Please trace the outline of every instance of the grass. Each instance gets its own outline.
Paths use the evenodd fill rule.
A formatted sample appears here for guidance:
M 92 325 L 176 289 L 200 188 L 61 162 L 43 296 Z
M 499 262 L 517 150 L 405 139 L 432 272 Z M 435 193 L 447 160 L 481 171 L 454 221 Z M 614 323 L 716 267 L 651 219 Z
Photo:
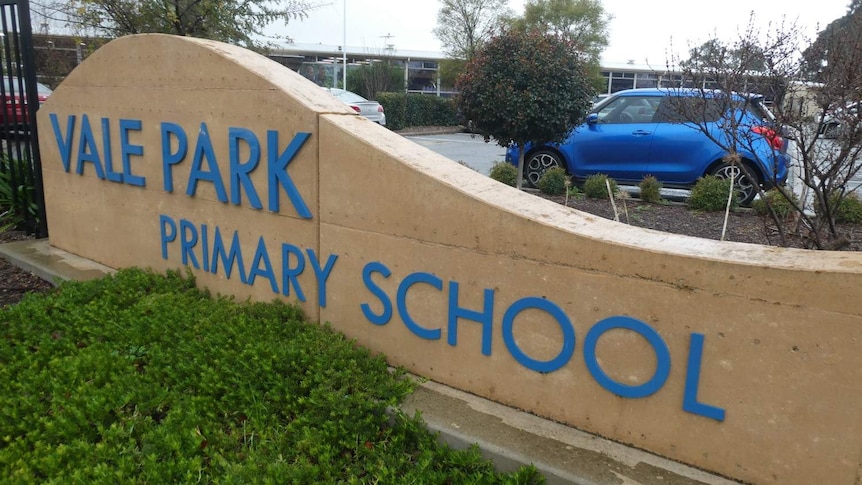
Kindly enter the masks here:
M 30 295 L 19 303 L 0 310 L 0 482 L 6 483 L 460 483 L 541 483 L 544 479 L 530 466 L 512 474 L 501 474 L 473 448 L 459 452 L 439 443 L 418 416 L 406 416 L 397 407 L 416 385 L 400 369 L 391 370 L 382 356 L 374 355 L 326 326 L 308 323 L 299 308 L 282 303 L 239 303 L 196 290 L 193 279 L 174 273 L 160 275 L 132 268 L 98 280 L 66 283 L 47 295 Z

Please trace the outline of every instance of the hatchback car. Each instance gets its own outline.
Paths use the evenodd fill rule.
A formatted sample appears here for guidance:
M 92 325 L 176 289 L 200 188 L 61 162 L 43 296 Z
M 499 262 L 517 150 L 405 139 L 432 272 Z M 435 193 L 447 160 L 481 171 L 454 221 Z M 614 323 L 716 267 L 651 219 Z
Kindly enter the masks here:
M 326 88 L 329 92 L 352 108 L 356 112 L 372 121 L 384 126 L 386 125 L 386 119 L 383 107 L 376 101 L 368 100 L 361 96 L 352 92 L 336 88 Z
M 701 91 L 650 88 L 617 92 L 594 106 L 583 124 L 575 128 L 562 143 L 526 147 L 524 173 L 527 184 L 534 187 L 546 170 L 555 167 L 563 167 L 577 182 L 595 174 L 603 173 L 623 184 L 638 184 L 644 177 L 652 175 L 668 188 L 691 188 L 702 176 L 711 175 L 726 178 L 733 176 L 742 204 L 750 203 L 757 193 L 756 184 L 765 189 L 784 183 L 788 174 L 789 159 L 784 139 L 770 127 L 772 116 L 758 97 L 733 95 L 733 109 L 722 112 L 720 96 L 703 96 Z M 747 140 L 737 150 L 751 177 L 724 158 L 727 154 L 713 138 L 723 143 L 729 138 L 721 126 L 733 116 L 742 135 L 736 139 Z M 506 156 L 507 161 L 518 166 L 518 147 L 509 146 Z M 696 112 L 701 118 L 702 130 L 685 118 Z

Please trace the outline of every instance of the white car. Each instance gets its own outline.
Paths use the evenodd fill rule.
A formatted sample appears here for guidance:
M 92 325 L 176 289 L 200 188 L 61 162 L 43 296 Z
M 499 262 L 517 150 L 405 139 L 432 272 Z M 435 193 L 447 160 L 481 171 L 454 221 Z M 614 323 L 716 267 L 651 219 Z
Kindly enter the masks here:
M 336 88 L 324 88 L 329 92 L 352 108 L 356 112 L 372 121 L 384 126 L 386 125 L 386 119 L 383 107 L 376 101 L 368 100 L 352 92 Z

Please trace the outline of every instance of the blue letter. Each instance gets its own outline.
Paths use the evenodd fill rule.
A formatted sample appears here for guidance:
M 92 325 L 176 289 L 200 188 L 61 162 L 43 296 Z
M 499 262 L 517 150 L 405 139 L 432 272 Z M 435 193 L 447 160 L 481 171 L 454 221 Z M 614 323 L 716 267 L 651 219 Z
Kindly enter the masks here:
M 616 316 L 602 320 L 592 327 L 585 337 L 584 348 L 584 357 L 588 369 L 596 381 L 607 390 L 624 398 L 641 398 L 649 396 L 658 391 L 665 383 L 669 375 L 671 362 L 670 354 L 667 346 L 658 333 L 646 323 L 630 317 Z M 657 361 L 657 366 L 654 376 L 646 383 L 634 386 L 619 383 L 611 379 L 600 367 L 597 361 L 595 352 L 599 337 L 607 331 L 616 328 L 627 329 L 636 332 L 646 339 L 656 353 Z
M 210 252 L 208 238 L 208 226 L 202 223 L 200 232 L 201 240 L 202 265 L 204 271 L 208 272 L 210 271 L 209 262 L 209 258 Z
M 298 300 L 302 302 L 306 301 L 305 297 L 297 277 L 304 271 L 305 261 L 302 251 L 296 246 L 285 243 L 282 246 L 282 266 L 283 274 L 282 289 L 283 295 L 288 296 L 290 284 L 294 287 Z M 291 268 L 289 262 L 291 253 L 297 258 L 297 264 L 295 268 Z
M 436 340 L 440 339 L 441 333 L 441 329 L 428 329 L 421 326 L 409 315 L 406 305 L 406 295 L 408 290 L 416 283 L 425 283 L 439 290 L 442 290 L 442 280 L 434 275 L 429 273 L 416 272 L 409 275 L 402 281 L 398 288 L 396 301 L 398 310 L 402 320 L 410 331 L 421 338 L 431 340 Z
M 56 113 L 50 113 L 50 117 L 56 141 L 57 141 L 58 149 L 65 172 L 69 172 L 70 168 L 72 140 L 75 129 L 76 116 L 70 114 L 67 118 L 67 129 L 65 138 L 63 138 Z
M 292 180 L 287 172 L 287 167 L 310 136 L 310 133 L 301 132 L 296 135 L 284 152 L 278 155 L 278 131 L 268 130 L 268 172 L 269 210 L 277 213 L 280 209 L 279 193 L 278 186 L 283 186 L 299 216 L 306 219 L 311 219 L 312 215 Z
M 98 178 L 105 180 L 105 176 L 92 131 L 87 115 L 84 114 L 82 120 L 82 128 L 81 137 L 79 141 L 78 157 L 78 161 L 76 169 L 76 174 L 83 175 L 83 162 L 93 162 Z
M 255 187 L 248 175 L 257 168 L 260 160 L 260 144 L 255 134 L 248 129 L 229 127 L 229 136 L 230 173 L 231 203 L 239 206 L 241 202 L 241 188 L 245 189 L 252 207 L 256 209 L 263 209 Z M 245 140 L 250 150 L 249 160 L 244 164 L 239 162 L 239 140 Z
M 172 193 L 173 189 L 172 170 L 171 166 L 181 162 L 186 156 L 188 145 L 187 137 L 182 127 L 174 123 L 162 122 L 161 127 L 162 159 L 163 167 L 163 185 L 166 192 Z M 171 154 L 171 135 L 175 136 L 178 142 L 177 151 Z
M 449 299 L 447 341 L 449 345 L 453 346 L 457 345 L 457 319 L 461 318 L 473 320 L 483 325 L 482 340 L 482 353 L 485 355 L 491 355 L 492 347 L 492 326 L 494 293 L 492 289 L 484 289 L 484 308 L 482 313 L 462 308 L 458 306 L 459 296 L 459 284 L 454 281 L 450 281 L 449 290 Z
M 316 255 L 312 249 L 306 249 L 307 253 L 312 264 L 318 283 L 319 307 L 326 308 L 326 283 L 331 272 L 337 257 L 336 255 L 331 255 L 327 258 L 327 262 L 325 268 L 320 268 L 320 263 Z
M 139 145 L 133 145 L 129 143 L 129 131 L 133 130 L 138 131 L 142 131 L 142 122 L 139 120 L 130 120 L 120 119 L 120 132 L 121 154 L 123 166 L 123 172 L 125 183 L 130 185 L 143 187 L 146 185 L 145 181 L 145 177 L 134 175 L 131 170 L 130 159 L 130 155 L 143 156 L 143 146 Z
M 692 333 L 689 354 L 683 402 L 683 409 L 688 412 L 701 415 L 722 422 L 725 418 L 725 410 L 721 408 L 697 402 L 703 346 L 704 334 Z
M 567 364 L 571 358 L 575 350 L 576 337 L 574 328 L 569 318 L 559 306 L 552 302 L 542 298 L 534 297 L 527 297 L 517 301 L 509 307 L 504 315 L 502 323 L 502 329 L 504 341 L 511 355 L 524 366 L 537 372 L 548 373 L 558 370 Z M 515 340 L 513 330 L 514 320 L 518 314 L 529 308 L 533 308 L 545 311 L 557 321 L 563 333 L 563 345 L 559 354 L 554 358 L 548 361 L 541 361 L 532 358 L 522 351 Z
M 224 202 L 228 201 L 225 188 L 221 176 L 213 147 L 211 142 L 206 123 L 201 123 L 199 134 L 193 156 L 191 169 L 186 194 L 192 197 L 196 195 L 196 189 L 198 180 L 204 180 L 212 182 L 216 191 L 216 195 L 219 201 Z M 202 163 L 205 158 L 211 171 L 207 172 L 201 170 Z
M 109 118 L 102 118 L 101 121 L 103 137 L 103 149 L 105 156 L 104 155 L 106 177 L 109 181 L 122 183 L 123 179 L 122 174 L 114 171 L 113 168 L 112 155 L 110 139 L 110 123 Z
M 185 219 L 181 219 L 180 223 L 181 241 L 181 260 L 183 265 L 187 265 L 190 258 L 192 262 L 192 266 L 196 269 L 199 269 L 199 265 L 196 257 L 193 252 L 193 248 L 197 244 L 198 236 L 195 226 L 189 221 Z
M 392 314 L 392 304 L 385 292 L 372 281 L 371 274 L 374 272 L 380 273 L 384 278 L 388 278 L 392 273 L 384 264 L 377 262 L 372 262 L 367 264 L 363 269 L 363 280 L 366 286 L 380 301 L 383 307 L 383 312 L 379 315 L 374 314 L 369 305 L 365 303 L 361 304 L 361 309 L 366 318 L 372 323 L 376 325 L 385 325 L 390 321 Z
M 167 249 L 168 242 L 173 242 L 176 238 L 177 228 L 173 219 L 165 215 L 159 215 L 162 253 L 163 259 L 168 259 L 168 247 Z M 170 231 L 166 230 L 170 227 Z
M 237 262 L 239 269 L 241 283 L 248 283 L 245 272 L 243 259 L 237 231 L 234 231 L 230 251 L 226 253 L 219 226 L 216 226 L 214 237 L 212 264 L 211 272 L 217 275 L 219 257 L 225 266 L 226 278 L 229 279 L 231 275 L 234 263 Z
M 279 293 L 277 283 L 266 247 L 263 236 L 260 236 L 258 245 L 254 257 L 251 269 L 249 275 L 249 285 L 253 285 L 257 275 L 260 275 L 268 278 L 273 292 L 277 294 Z M 260 271 L 259 267 L 261 260 L 264 264 L 264 269 Z

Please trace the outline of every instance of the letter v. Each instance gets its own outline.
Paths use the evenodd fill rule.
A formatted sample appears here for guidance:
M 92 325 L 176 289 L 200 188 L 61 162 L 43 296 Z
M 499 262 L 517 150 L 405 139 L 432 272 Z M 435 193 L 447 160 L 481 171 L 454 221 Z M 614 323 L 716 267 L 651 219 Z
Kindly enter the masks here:
M 63 138 L 56 113 L 50 113 L 50 118 L 60 154 L 64 170 L 64 171 L 68 173 L 70 169 L 71 156 L 72 150 L 72 140 L 75 129 L 76 116 L 70 114 L 67 119 L 67 129 L 65 139 Z

